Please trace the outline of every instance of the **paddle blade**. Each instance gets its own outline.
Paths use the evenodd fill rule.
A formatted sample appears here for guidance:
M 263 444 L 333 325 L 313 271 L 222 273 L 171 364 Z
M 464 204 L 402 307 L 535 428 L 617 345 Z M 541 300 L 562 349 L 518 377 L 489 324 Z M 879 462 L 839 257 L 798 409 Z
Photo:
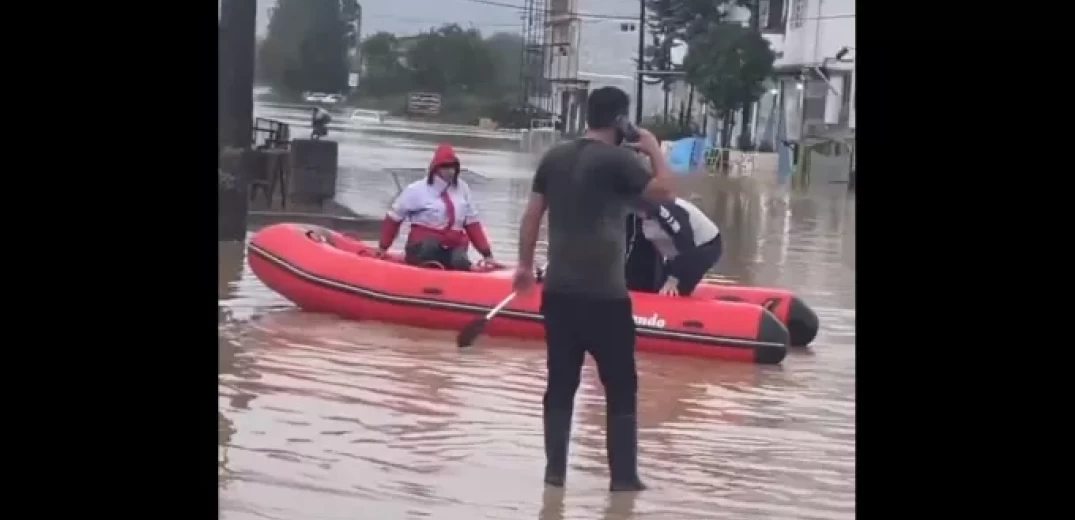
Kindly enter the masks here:
M 471 346 L 477 337 L 483 332 L 488 320 L 484 317 L 473 320 L 468 324 L 457 334 L 457 348 L 465 348 Z

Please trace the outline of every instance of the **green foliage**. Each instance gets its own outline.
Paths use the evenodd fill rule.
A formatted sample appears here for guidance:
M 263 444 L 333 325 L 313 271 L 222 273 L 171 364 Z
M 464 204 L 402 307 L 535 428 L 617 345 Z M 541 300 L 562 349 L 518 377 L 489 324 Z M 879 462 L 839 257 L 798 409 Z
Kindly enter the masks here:
M 340 0 L 340 16 L 341 20 L 344 24 L 343 31 L 347 48 L 359 45 L 359 33 L 355 22 L 360 20 L 362 15 L 362 8 L 357 0 Z
M 373 96 L 386 96 L 410 90 L 423 90 L 437 92 L 447 95 L 468 93 L 495 96 L 519 91 L 521 36 L 499 32 L 484 40 L 476 29 L 464 30 L 456 24 L 449 24 L 415 36 L 400 38 L 390 33 L 382 32 L 369 36 L 362 44 L 362 53 L 365 66 L 363 71 L 361 93 Z
M 494 56 L 476 28 L 464 29 L 456 24 L 447 24 L 442 27 L 421 33 L 414 39 L 414 43 L 405 54 L 407 65 L 411 69 L 414 85 L 420 89 L 443 93 L 449 93 L 453 91 L 472 93 L 490 93 L 495 90 L 497 80 Z
M 678 4 L 677 0 L 644 0 L 647 11 L 646 29 L 651 39 L 651 44 L 646 47 L 641 69 L 657 71 L 672 71 L 680 69 L 672 63 L 671 50 L 681 39 L 681 32 L 676 19 Z M 656 84 L 661 83 L 664 90 L 668 91 L 678 78 L 668 75 L 642 77 L 647 84 Z
M 406 94 L 412 90 L 442 93 L 442 120 L 461 121 L 512 113 L 519 100 L 523 40 L 518 34 L 496 33 L 485 39 L 477 29 L 449 23 L 411 36 L 400 36 L 385 32 L 372 34 L 360 42 L 361 74 L 358 90 L 352 93 L 351 102 L 361 106 L 400 112 L 405 104 Z M 271 86 L 286 99 L 305 91 L 347 93 L 347 75 L 353 68 L 348 62 L 347 51 L 355 42 L 354 19 L 361 17 L 361 7 L 357 0 L 279 0 L 271 16 L 267 37 L 258 46 L 258 78 L 260 83 Z
M 730 2 L 716 2 L 700 0 L 675 0 L 681 6 L 675 13 L 683 35 L 687 36 L 689 49 L 683 65 L 687 80 L 707 103 L 710 109 L 722 120 L 723 126 L 721 147 L 728 148 L 731 142 L 732 114 L 749 106 L 759 99 L 764 90 L 764 83 L 772 74 L 776 57 L 769 44 L 758 31 L 748 28 L 737 22 L 728 22 L 718 8 L 719 4 L 745 3 L 741 0 Z
M 521 87 L 520 82 L 522 65 L 521 54 L 524 42 L 521 35 L 513 33 L 497 32 L 486 38 L 485 43 L 493 57 L 496 74 L 495 82 L 499 90 L 503 92 L 517 92 Z
M 763 82 L 772 75 L 774 62 L 776 57 L 769 44 L 761 35 L 737 23 L 718 22 L 708 25 L 707 30 L 696 35 L 690 42 L 689 51 L 684 61 L 684 68 L 688 79 L 716 112 L 734 111 L 757 100 L 764 91 Z
M 665 24 L 675 37 L 688 42 L 697 35 L 705 31 L 709 24 L 716 22 L 724 21 L 726 17 L 725 6 L 753 0 L 669 0 L 670 5 L 665 12 Z
M 353 0 L 279 0 L 270 19 L 267 36 L 258 53 L 258 76 L 261 81 L 285 92 L 295 93 L 307 90 L 327 92 L 339 92 L 346 89 L 348 68 L 347 61 L 348 38 L 353 38 L 353 18 L 358 12 L 358 4 Z
M 748 106 L 760 97 L 762 81 L 771 74 L 775 56 L 768 49 L 768 42 L 756 31 L 757 0 L 644 0 L 648 12 L 647 27 L 653 42 L 646 50 L 643 68 L 649 70 L 669 71 L 682 70 L 687 73 L 687 79 L 710 104 L 713 110 L 725 115 Z M 738 23 L 727 22 L 727 14 L 734 6 L 745 6 L 751 9 L 753 30 L 744 28 Z M 690 46 L 682 67 L 671 64 L 671 50 L 681 40 Z M 679 78 L 654 76 L 648 83 L 662 83 L 666 93 L 666 112 L 667 108 L 667 93 L 672 83 Z
M 418 90 L 442 93 L 441 113 L 436 119 L 449 122 L 472 123 L 482 116 L 503 122 L 511 118 L 512 110 L 519 100 L 522 42 L 520 35 L 498 32 L 485 39 L 477 29 L 464 29 L 456 24 L 447 24 L 413 36 L 398 37 L 389 33 L 378 33 L 370 36 L 361 45 L 365 65 L 356 102 L 362 106 L 402 113 L 405 103 L 405 92 Z
M 360 91 L 368 95 L 381 96 L 405 92 L 411 88 L 410 72 L 404 65 L 401 43 L 395 35 L 387 32 L 378 32 L 365 39 L 361 45 L 361 52 L 364 68 L 360 83 Z

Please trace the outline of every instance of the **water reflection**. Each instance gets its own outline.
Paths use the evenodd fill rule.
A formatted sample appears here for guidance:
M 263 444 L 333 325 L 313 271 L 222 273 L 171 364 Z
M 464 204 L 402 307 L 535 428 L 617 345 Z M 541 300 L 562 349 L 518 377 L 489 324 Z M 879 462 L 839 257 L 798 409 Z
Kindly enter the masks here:
M 636 496 L 607 494 L 602 391 L 594 368 L 587 363 L 578 395 L 567 491 L 543 491 L 540 401 L 543 389 L 544 356 L 539 343 L 497 339 L 472 352 L 458 353 L 450 332 L 403 328 L 386 324 L 343 321 L 330 316 L 302 313 L 259 283 L 244 265 L 242 247 L 221 245 L 219 426 L 222 518 L 320 519 L 325 518 L 518 518 L 833 519 L 854 518 L 854 205 L 845 194 L 792 194 L 749 186 L 698 183 L 692 198 L 717 221 L 725 235 L 726 253 L 713 276 L 752 284 L 790 286 L 814 306 L 824 324 L 813 354 L 795 353 L 780 368 L 646 355 L 640 356 L 640 468 L 652 489 Z M 517 239 L 514 234 L 530 184 L 526 176 L 494 175 L 480 188 L 479 199 L 498 256 L 512 259 Z M 356 170 L 341 179 L 361 204 L 392 181 Z
M 538 513 L 537 520 L 561 520 L 575 518 L 595 518 L 590 516 L 567 515 L 567 509 L 565 503 L 566 492 L 562 489 L 547 488 L 542 492 L 541 503 L 541 508 Z M 635 507 L 639 496 L 636 492 L 611 494 L 605 499 L 606 503 L 599 517 L 595 517 L 599 520 L 623 520 L 635 518 Z
M 233 285 L 242 278 L 245 258 L 245 242 L 221 242 L 218 246 L 219 259 L 218 264 L 218 301 L 228 301 L 232 296 Z M 228 307 L 218 303 L 218 321 L 223 324 L 232 321 L 232 310 Z

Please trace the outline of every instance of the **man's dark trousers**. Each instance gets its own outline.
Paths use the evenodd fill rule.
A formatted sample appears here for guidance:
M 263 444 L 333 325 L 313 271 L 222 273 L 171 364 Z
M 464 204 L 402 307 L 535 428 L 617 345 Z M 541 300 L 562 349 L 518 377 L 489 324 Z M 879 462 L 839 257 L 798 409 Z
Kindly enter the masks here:
M 594 359 L 606 394 L 606 441 L 612 491 L 643 489 L 637 473 L 637 374 L 635 364 L 635 326 L 630 298 L 607 299 L 583 295 L 547 291 L 543 294 L 541 310 L 544 317 L 547 349 L 547 386 L 543 401 L 547 463 L 545 480 L 549 485 L 562 486 L 566 475 L 567 456 L 574 399 L 585 355 L 588 351 Z

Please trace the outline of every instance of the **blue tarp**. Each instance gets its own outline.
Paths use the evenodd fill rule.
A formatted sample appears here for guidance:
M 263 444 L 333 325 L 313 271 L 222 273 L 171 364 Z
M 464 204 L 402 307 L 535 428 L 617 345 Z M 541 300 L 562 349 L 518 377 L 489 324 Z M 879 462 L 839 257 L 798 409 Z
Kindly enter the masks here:
M 703 138 L 695 137 L 681 139 L 673 142 L 670 147 L 667 159 L 673 172 L 677 174 L 686 174 L 698 168 L 704 160 L 704 154 L 706 145 Z

